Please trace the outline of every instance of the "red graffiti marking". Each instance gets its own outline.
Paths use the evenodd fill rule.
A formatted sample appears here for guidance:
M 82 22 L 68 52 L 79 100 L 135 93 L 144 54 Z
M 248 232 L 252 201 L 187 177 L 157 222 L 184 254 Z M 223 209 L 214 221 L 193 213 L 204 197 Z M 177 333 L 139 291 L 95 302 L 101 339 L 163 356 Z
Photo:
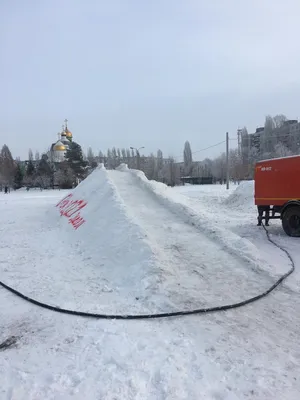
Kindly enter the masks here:
M 86 206 L 87 202 L 83 200 L 70 200 L 73 196 L 71 193 L 64 198 L 55 206 L 59 208 L 60 215 L 63 216 L 67 217 L 69 221 L 75 229 L 77 229 L 86 221 L 82 218 L 80 214 L 80 210 Z
M 63 208 L 69 203 L 69 200 L 72 196 L 72 194 L 69 194 L 69 195 L 62 199 L 56 206 L 56 207 Z
M 79 213 L 74 217 L 69 219 L 69 223 L 71 223 L 73 225 L 74 229 L 78 229 L 85 221 L 80 215 L 80 213 Z
M 87 204 L 88 203 L 83 200 L 74 200 L 76 201 L 72 201 L 61 211 L 61 215 L 63 215 L 69 218 L 70 217 L 81 209 L 85 207 Z

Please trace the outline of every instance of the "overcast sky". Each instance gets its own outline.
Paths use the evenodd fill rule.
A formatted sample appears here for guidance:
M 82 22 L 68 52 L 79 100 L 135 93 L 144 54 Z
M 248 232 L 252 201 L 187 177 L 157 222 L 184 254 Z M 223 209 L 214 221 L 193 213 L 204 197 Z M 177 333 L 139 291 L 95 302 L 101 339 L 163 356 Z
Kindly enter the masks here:
M 56 138 L 64 119 L 68 118 L 75 140 L 85 149 L 90 146 L 97 152 L 112 147 L 145 146 L 145 153 L 156 152 L 160 147 L 166 155 L 181 156 L 185 140 L 190 140 L 193 152 L 224 140 L 226 130 L 235 139 L 237 128 L 246 125 L 251 132 L 263 123 L 266 114 L 284 113 L 290 118 L 300 117 L 300 0 L 105 0 L 0 0 L 0 145 L 7 143 L 14 156 L 27 157 L 28 147 L 43 153 Z M 223 145 L 196 154 L 198 159 L 216 155 L 223 150 Z

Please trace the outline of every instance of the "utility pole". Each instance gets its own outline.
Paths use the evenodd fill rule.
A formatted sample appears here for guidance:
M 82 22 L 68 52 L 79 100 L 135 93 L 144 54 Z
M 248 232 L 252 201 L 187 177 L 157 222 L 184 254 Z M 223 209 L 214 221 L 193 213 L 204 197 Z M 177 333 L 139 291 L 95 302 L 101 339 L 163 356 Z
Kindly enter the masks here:
M 226 133 L 226 188 L 228 191 L 229 187 L 229 135 L 227 131 Z

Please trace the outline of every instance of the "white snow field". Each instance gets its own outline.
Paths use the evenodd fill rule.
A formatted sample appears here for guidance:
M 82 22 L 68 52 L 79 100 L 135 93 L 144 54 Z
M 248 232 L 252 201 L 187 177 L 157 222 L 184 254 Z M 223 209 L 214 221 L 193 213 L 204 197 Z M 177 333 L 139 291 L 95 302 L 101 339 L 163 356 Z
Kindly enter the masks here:
M 220 305 L 240 301 L 266 290 L 290 265 L 285 255 L 268 242 L 262 228 L 256 227 L 256 212 L 253 202 L 253 182 L 245 182 L 226 191 L 223 185 L 171 187 L 147 180 L 142 172 L 128 170 L 124 165 L 112 172 L 100 166 L 73 191 L 18 191 L 6 195 L 0 192 L 0 280 L 32 298 L 63 308 L 109 314 L 134 314 L 173 311 Z M 271 221 L 270 231 L 273 239 L 289 250 L 296 263 L 296 272 L 267 298 L 242 308 L 219 313 L 153 320 L 98 320 L 56 313 L 34 306 L 0 287 L 0 400 L 30 400 L 105 399 L 112 400 L 171 400 L 175 399 L 198 400 L 276 399 L 300 400 L 300 300 L 298 295 L 300 282 L 300 263 L 299 240 L 286 237 L 278 221 Z M 1 345 L 8 338 L 14 343 L 11 347 L 1 349 Z M 68 203 L 60 201 L 69 194 Z

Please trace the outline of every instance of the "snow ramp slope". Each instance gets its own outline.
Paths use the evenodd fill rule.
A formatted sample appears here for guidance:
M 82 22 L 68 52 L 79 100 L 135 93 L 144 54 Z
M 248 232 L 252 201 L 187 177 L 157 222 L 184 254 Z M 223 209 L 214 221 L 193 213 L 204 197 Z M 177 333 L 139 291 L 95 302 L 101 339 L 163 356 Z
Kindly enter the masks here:
M 179 193 L 174 191 L 163 183 L 148 180 L 143 172 L 135 170 L 130 170 L 125 166 L 121 166 L 119 170 L 127 171 L 135 177 L 135 182 L 146 191 L 149 195 L 154 196 L 158 202 L 169 210 L 186 223 L 192 225 L 204 234 L 206 238 L 212 240 L 233 256 L 238 257 L 243 263 L 247 263 L 248 267 L 261 272 L 266 270 L 266 260 L 262 258 L 256 246 L 246 239 L 226 228 L 223 224 L 219 224 L 216 218 L 212 215 L 211 211 L 208 207 L 196 208 L 194 201 Z M 251 186 L 247 185 L 241 185 L 230 197 L 230 202 L 240 203 L 240 207 L 244 207 L 244 196 L 249 202 L 249 191 L 251 191 Z M 243 193 L 246 187 L 246 194 Z
M 174 306 L 178 307 L 184 305 L 213 305 L 241 300 L 258 293 L 270 285 L 270 276 L 261 273 L 257 266 L 257 261 L 254 256 L 252 260 L 247 255 L 236 249 L 234 240 L 238 241 L 239 246 L 243 245 L 243 240 L 230 232 L 213 232 L 214 228 L 209 227 L 210 221 L 202 216 L 198 216 L 183 203 L 184 197 L 175 198 L 168 187 L 160 183 L 148 181 L 142 172 L 128 169 L 124 164 L 118 170 L 106 171 L 124 204 L 131 220 L 145 232 L 147 241 L 155 257 L 160 274 L 161 292 L 173 301 Z M 225 247 L 226 236 L 230 235 L 234 245 Z

